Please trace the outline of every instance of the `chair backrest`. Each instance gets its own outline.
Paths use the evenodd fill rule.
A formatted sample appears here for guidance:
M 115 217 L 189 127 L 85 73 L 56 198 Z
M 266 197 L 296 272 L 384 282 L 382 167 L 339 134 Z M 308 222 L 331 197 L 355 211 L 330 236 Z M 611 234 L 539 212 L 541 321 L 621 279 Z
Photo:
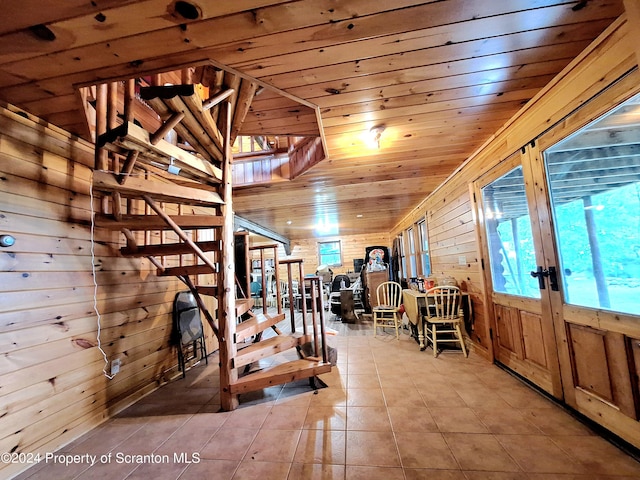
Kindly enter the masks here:
M 344 281 L 345 287 L 349 287 L 351 283 L 351 282 L 348 276 L 340 274 L 341 275 L 336 275 L 333 280 L 331 286 L 331 292 L 336 292 L 340 291 L 341 287 L 341 282 Z
M 377 288 L 376 292 L 378 304 L 380 306 L 389 306 L 399 308 L 402 302 L 402 287 L 398 282 L 388 281 L 380 284 Z
M 450 286 L 440 286 L 429 289 L 425 292 L 429 300 L 429 304 L 434 306 L 432 308 L 428 308 L 428 315 L 441 320 L 453 320 L 457 319 L 459 315 L 460 299 L 460 291 L 458 287 Z
M 251 296 L 258 296 L 261 290 L 262 286 L 260 282 L 251 282 L 250 284 Z
M 203 337 L 203 329 L 200 315 L 200 311 L 194 296 L 190 291 L 184 291 L 176 294 L 174 301 L 173 317 L 174 321 L 174 326 L 178 342 L 184 345 Z

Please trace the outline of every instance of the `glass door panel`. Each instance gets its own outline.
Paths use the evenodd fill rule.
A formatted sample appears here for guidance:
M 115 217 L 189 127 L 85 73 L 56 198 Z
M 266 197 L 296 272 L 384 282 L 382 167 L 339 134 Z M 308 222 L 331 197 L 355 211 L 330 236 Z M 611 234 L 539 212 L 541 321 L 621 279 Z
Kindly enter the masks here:
M 522 167 L 520 165 L 481 189 L 485 219 L 485 232 L 488 243 L 493 290 L 497 292 L 534 298 L 541 298 L 538 283 L 528 272 L 536 270 L 536 259 Z
M 632 314 L 640 314 L 640 104 L 637 98 L 545 151 L 545 159 L 559 254 L 565 303 L 586 307 L 597 308 Z

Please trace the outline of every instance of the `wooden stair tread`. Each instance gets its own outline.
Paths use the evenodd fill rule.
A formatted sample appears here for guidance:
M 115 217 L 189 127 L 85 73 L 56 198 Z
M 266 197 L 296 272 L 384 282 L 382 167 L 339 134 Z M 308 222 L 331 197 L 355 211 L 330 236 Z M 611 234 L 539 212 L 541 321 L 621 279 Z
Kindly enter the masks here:
M 309 336 L 304 336 L 301 332 L 289 335 L 278 335 L 253 343 L 246 347 L 238 350 L 237 354 L 233 361 L 233 367 L 236 368 L 253 363 L 259 360 L 296 347 L 309 340 Z
M 189 254 L 193 253 L 193 249 L 186 243 L 172 243 L 170 244 L 149 245 L 137 246 L 133 248 L 125 247 L 120 248 L 120 252 L 122 256 L 129 257 L 161 256 L 166 255 L 174 255 Z M 212 251 L 220 251 L 221 246 L 219 241 L 208 241 L 206 242 L 197 242 L 197 246 L 203 251 L 207 252 Z
M 254 306 L 254 300 L 251 298 L 246 299 L 240 298 L 235 299 L 236 317 L 237 318 L 246 313 Z
M 307 358 L 291 361 L 261 370 L 244 376 L 229 386 L 231 394 L 238 394 L 257 390 L 271 386 L 290 382 L 301 379 L 307 378 L 331 371 L 331 364 L 320 361 Z
M 96 227 L 114 230 L 120 230 L 124 228 L 134 231 L 143 230 L 173 230 L 162 218 L 157 215 L 123 215 L 120 220 L 116 220 L 114 217 L 105 215 L 96 215 L 95 220 Z M 170 218 L 181 228 L 186 230 L 205 229 L 217 228 L 222 226 L 224 220 L 222 216 L 208 215 L 171 215 Z M 138 249 L 145 249 L 149 247 L 149 251 L 156 249 L 162 250 L 163 245 L 151 245 L 149 246 L 139 246 Z M 154 255 L 171 255 L 172 253 L 144 253 L 140 256 Z M 122 248 L 133 255 L 129 256 L 139 256 L 133 254 L 136 250 L 132 250 L 124 247 Z M 194 253 L 190 249 L 187 253 Z
M 239 323 L 236 327 L 235 339 L 236 343 L 265 330 L 281 321 L 286 317 L 284 313 L 273 315 L 266 315 L 261 313 L 249 320 Z
M 204 264 L 196 265 L 165 268 L 163 271 L 158 271 L 158 276 L 168 276 L 203 275 L 217 273 L 217 272 L 212 270 L 208 265 Z
M 93 188 L 97 191 L 110 193 L 117 192 L 126 198 L 142 199 L 142 197 L 146 195 L 156 200 L 168 202 L 209 207 L 216 207 L 224 202 L 218 193 L 198 188 L 194 188 L 177 185 L 169 182 L 162 182 L 136 177 L 130 177 L 122 186 L 118 181 L 113 174 L 97 170 L 93 172 Z
M 163 139 L 152 145 L 150 139 L 151 135 L 147 131 L 131 122 L 127 122 L 99 136 L 97 145 L 119 153 L 123 150 L 139 152 L 138 162 L 154 162 L 161 163 L 168 167 L 172 162 L 178 167 L 198 178 L 205 178 L 221 183 L 222 175 L 221 169 L 204 160 L 193 155 Z

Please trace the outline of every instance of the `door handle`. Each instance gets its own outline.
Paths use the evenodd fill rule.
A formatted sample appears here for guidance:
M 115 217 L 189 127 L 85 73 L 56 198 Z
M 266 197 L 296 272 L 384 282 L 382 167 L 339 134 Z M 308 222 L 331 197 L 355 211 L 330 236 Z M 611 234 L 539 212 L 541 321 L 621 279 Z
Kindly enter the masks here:
M 559 289 L 557 275 L 557 270 L 555 266 L 550 266 L 546 271 L 542 266 L 538 266 L 536 271 L 530 271 L 531 276 L 538 279 L 539 287 L 541 290 L 546 288 L 545 285 L 544 277 L 549 277 L 550 287 L 552 291 L 558 291 Z
M 542 266 L 537 266 L 537 270 L 535 271 L 531 271 L 530 273 L 532 277 L 537 278 L 539 285 L 539 287 L 541 290 L 546 288 L 545 285 L 544 277 L 549 275 L 549 273 L 546 269 L 545 271 Z
M 551 266 L 548 268 L 548 272 L 550 287 L 552 291 L 559 291 L 557 275 L 557 270 L 555 266 Z

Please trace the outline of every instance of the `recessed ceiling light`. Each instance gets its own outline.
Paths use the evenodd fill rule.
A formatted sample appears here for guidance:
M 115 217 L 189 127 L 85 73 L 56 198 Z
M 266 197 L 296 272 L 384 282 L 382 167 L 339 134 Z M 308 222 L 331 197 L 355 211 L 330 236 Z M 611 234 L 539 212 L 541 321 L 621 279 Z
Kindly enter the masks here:
M 289 225 L 291 225 L 293 222 L 290 220 L 289 219 L 286 223 Z
M 357 214 L 357 218 L 362 218 L 363 216 L 363 214 Z

